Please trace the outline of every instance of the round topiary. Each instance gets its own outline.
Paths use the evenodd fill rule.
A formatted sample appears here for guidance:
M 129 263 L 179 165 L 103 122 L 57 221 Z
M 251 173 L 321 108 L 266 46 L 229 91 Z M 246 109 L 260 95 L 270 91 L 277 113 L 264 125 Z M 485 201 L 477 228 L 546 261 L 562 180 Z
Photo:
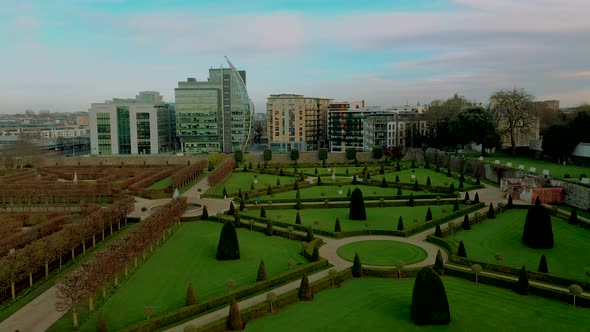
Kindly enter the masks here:
M 416 325 L 445 325 L 450 323 L 450 310 L 445 288 L 438 274 L 431 267 L 424 267 L 418 274 L 416 278 L 413 290 L 411 310 L 411 318 Z
M 349 214 L 349 220 L 366 220 L 366 213 L 364 200 L 362 192 L 359 188 L 355 188 L 352 193 L 351 196 Z
M 240 258 L 239 244 L 236 231 L 236 230 L 232 221 L 225 223 L 220 234 L 220 238 L 218 243 L 216 259 L 219 260 L 235 260 Z

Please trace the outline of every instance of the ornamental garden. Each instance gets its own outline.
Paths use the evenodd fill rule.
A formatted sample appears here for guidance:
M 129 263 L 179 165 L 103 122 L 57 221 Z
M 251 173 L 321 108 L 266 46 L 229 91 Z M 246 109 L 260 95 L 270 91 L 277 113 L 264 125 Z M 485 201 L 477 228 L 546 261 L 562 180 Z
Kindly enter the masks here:
M 84 167 L 50 170 L 39 168 L 4 177 L 2 181 L 31 171 L 22 184 L 54 180 L 55 185 L 83 185 L 94 189 L 107 182 L 111 192 L 98 194 L 90 189 L 82 190 L 87 205 L 95 204 L 101 208 L 73 207 L 65 193 L 54 199 L 38 194 L 31 205 L 24 194 L 12 206 L 8 195 L 3 206 L 21 209 L 41 225 L 57 217 L 52 215 L 33 217 L 43 207 L 67 206 L 68 213 L 61 213 L 59 226 L 11 252 L 12 242 L 4 247 L 2 289 L 4 318 L 33 296 L 57 284 L 57 308 L 65 314 L 50 327 L 49 331 L 120 331 L 172 330 L 177 331 L 270 330 L 385 329 L 418 330 L 422 325 L 433 325 L 433 330 L 519 330 L 537 328 L 585 330 L 584 321 L 590 320 L 590 297 L 584 292 L 590 288 L 590 222 L 575 210 L 551 208 L 540 203 L 525 205 L 503 196 L 496 185 L 475 172 L 454 167 L 440 160 L 390 160 L 381 158 L 362 161 L 328 162 L 325 152 L 319 153 L 317 162 L 304 164 L 292 153 L 290 162 L 273 162 L 271 153 L 266 150 L 261 161 L 238 154 L 192 165 L 96 167 L 94 179 Z M 26 265 L 27 256 L 36 240 L 45 245 L 58 241 L 60 232 L 83 233 L 51 256 Z M 137 218 L 125 218 L 134 209 L 133 196 L 159 203 L 158 207 Z M 206 181 L 209 190 L 196 194 L 188 189 L 200 181 Z M 187 213 L 187 202 L 203 205 L 198 213 Z M 11 236 L 19 234 L 17 222 L 11 220 Z M 89 231 L 72 228 L 98 224 Z

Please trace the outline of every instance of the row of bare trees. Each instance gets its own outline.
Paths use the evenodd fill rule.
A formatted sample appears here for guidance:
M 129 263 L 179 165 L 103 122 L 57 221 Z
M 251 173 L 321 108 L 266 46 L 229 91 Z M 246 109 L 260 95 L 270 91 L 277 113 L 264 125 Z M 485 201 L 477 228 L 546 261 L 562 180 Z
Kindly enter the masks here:
M 127 278 L 131 263 L 137 268 L 139 256 L 145 259 L 147 250 L 153 251 L 155 245 L 159 245 L 161 240 L 165 240 L 170 234 L 172 227 L 178 223 L 186 208 L 186 198 L 180 198 L 172 201 L 140 223 L 136 227 L 108 245 L 105 249 L 98 252 L 86 262 L 82 263 L 81 267 L 67 274 L 57 285 L 58 292 L 57 296 L 56 309 L 61 311 L 72 310 L 74 328 L 78 327 L 77 307 L 84 299 L 88 300 L 89 311 L 94 311 L 94 296 L 100 289 L 104 299 L 107 295 L 107 287 L 112 281 L 116 287 L 119 282 L 119 274 L 123 272 Z
M 223 181 L 229 174 L 231 174 L 236 165 L 234 158 L 226 158 L 225 160 L 221 161 L 220 165 L 207 177 L 209 185 L 213 187 L 217 185 Z
M 16 205 L 47 204 L 61 204 L 68 203 L 72 204 L 87 203 L 94 203 L 113 194 L 111 183 L 91 184 L 83 183 L 46 182 L 32 181 L 30 182 L 21 182 L 17 184 L 8 184 L 0 183 L 0 205 Z
M 46 278 L 49 274 L 49 265 L 57 261 L 60 269 L 65 257 L 71 255 L 72 261 L 76 256 L 76 249 L 81 246 L 84 253 L 88 244 L 96 245 L 98 235 L 103 241 L 107 230 L 112 235 L 114 227 L 121 228 L 121 223 L 127 223 L 127 215 L 134 209 L 134 198 L 125 198 L 106 208 L 100 209 L 90 214 L 81 221 L 67 225 L 63 225 L 61 229 L 47 236 L 31 242 L 20 249 L 10 248 L 10 244 L 1 249 L 10 252 L 6 256 L 0 259 L 0 295 L 10 287 L 12 300 L 16 298 L 16 284 L 28 277 L 29 281 L 29 287 L 33 286 L 33 275 L 44 265 Z
M 134 191 L 138 191 L 147 187 L 151 185 L 172 175 L 181 169 L 184 166 L 177 166 L 173 167 L 166 168 L 151 175 L 147 176 L 136 182 L 128 187 L 128 189 Z
M 63 225 L 66 221 L 66 217 L 62 215 L 51 218 L 46 221 L 31 227 L 29 229 L 4 237 L 0 239 L 0 258 L 6 255 L 10 249 L 19 249 L 35 241 L 50 235 L 60 230 Z
M 208 165 L 208 160 L 204 159 L 195 164 L 191 165 L 187 165 L 177 172 L 172 176 L 172 184 L 173 188 L 180 188 L 186 185 L 198 177 L 202 175 L 205 169 Z

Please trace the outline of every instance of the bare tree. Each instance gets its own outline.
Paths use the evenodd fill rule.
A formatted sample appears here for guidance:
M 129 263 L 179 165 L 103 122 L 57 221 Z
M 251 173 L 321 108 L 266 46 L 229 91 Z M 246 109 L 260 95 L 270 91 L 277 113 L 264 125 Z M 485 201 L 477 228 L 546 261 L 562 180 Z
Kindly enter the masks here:
M 478 283 L 478 277 L 479 275 L 482 271 L 482 266 L 478 264 L 475 264 L 471 266 L 472 273 L 473 272 L 475 275 L 475 282 Z
M 86 295 L 87 291 L 85 285 L 85 274 L 81 269 L 77 269 L 64 276 L 64 277 L 57 285 L 57 300 L 55 306 L 56 310 L 63 311 L 71 310 L 73 317 L 73 325 L 76 330 L 79 326 L 78 324 L 77 307 L 79 303 Z
M 502 133 L 509 135 L 512 152 L 512 154 L 516 154 L 516 137 L 519 131 L 526 132 L 530 130 L 531 124 L 533 120 L 530 107 L 533 97 L 522 89 L 514 89 L 512 90 L 500 90 L 494 93 L 490 98 L 490 104 L 491 110 L 498 121 L 498 130 Z

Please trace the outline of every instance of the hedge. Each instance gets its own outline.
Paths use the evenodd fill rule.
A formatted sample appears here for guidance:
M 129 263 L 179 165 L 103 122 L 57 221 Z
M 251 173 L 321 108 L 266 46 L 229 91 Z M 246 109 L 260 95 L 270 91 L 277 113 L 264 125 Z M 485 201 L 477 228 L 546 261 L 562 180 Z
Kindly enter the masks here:
M 305 272 L 309 274 L 314 271 L 324 268 L 329 264 L 325 259 L 319 261 L 310 263 L 304 266 L 294 268 L 293 270 L 281 273 L 265 281 L 258 282 L 253 285 L 246 286 L 229 293 L 217 296 L 197 304 L 189 306 L 185 306 L 169 312 L 153 316 L 149 319 L 125 328 L 121 331 L 129 332 L 134 331 L 141 332 L 145 332 L 157 330 L 205 312 L 228 304 L 232 298 L 240 299 L 253 295 L 282 284 L 288 282 L 298 279 Z M 241 317 L 244 318 L 243 312 Z

